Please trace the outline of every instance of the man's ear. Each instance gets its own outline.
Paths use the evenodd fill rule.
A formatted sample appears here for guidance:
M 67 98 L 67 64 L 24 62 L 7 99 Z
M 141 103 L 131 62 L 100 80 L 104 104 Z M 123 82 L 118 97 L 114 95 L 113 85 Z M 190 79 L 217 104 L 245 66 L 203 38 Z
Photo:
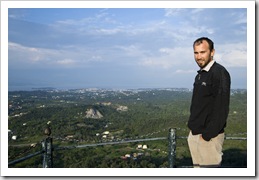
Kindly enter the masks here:
M 213 60 L 213 57 L 215 53 L 215 49 L 214 48 L 211 52 L 211 57 Z

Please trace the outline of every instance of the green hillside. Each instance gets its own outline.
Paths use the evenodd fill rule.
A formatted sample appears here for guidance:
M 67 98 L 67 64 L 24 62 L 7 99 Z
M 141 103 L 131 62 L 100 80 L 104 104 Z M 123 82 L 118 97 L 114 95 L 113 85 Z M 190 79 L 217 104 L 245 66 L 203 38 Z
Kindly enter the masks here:
M 8 112 L 9 146 L 8 152 L 9 162 L 26 155 L 41 150 L 40 142 L 45 138 L 43 132 L 49 122 L 51 128 L 54 148 L 65 146 L 74 146 L 104 142 L 112 142 L 157 137 L 167 137 L 169 128 L 177 128 L 177 136 L 187 136 L 189 131 L 186 125 L 189 117 L 189 110 L 192 92 L 187 89 L 156 89 L 122 90 L 85 89 L 83 90 L 66 90 L 68 91 L 54 90 L 22 91 L 9 92 Z M 168 166 L 168 140 L 127 143 L 116 145 L 110 145 L 54 151 L 53 156 L 54 167 L 59 168 L 81 168 L 91 167 L 96 168 L 103 167 L 107 168 L 120 167 L 136 167 L 140 168 L 149 167 L 163 168 Z M 241 137 L 246 137 L 247 127 L 247 95 L 246 90 L 232 90 L 230 110 L 226 132 L 226 136 Z M 230 167 L 233 166 L 246 167 L 246 141 L 236 140 L 226 140 L 224 146 L 223 165 Z M 177 139 L 177 150 L 176 166 L 191 166 L 191 161 L 187 145 L 186 139 Z M 42 167 L 42 156 L 41 155 L 9 167 Z M 138 148 L 138 145 L 146 145 L 148 148 Z M 37 145 L 31 148 L 32 143 Z

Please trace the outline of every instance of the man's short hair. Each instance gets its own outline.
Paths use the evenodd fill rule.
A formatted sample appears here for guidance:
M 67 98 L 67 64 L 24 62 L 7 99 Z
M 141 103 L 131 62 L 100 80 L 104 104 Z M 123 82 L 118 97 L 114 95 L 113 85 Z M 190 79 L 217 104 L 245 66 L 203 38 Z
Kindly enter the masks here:
M 199 45 L 200 44 L 204 41 L 205 41 L 209 44 L 209 48 L 211 52 L 214 48 L 214 44 L 212 40 L 206 37 L 200 37 L 202 38 L 198 38 L 198 39 L 194 41 L 193 45 L 193 49 L 195 45 Z

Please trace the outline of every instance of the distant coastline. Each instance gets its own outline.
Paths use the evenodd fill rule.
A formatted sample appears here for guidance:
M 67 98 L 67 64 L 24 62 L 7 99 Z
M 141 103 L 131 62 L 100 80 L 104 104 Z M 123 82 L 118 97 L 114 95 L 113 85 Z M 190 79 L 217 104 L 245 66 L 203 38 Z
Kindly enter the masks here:
M 28 87 L 24 88 L 19 87 L 15 88 L 9 88 L 8 92 L 12 92 L 27 91 L 142 91 L 157 90 L 161 90 L 176 91 L 180 91 L 191 92 L 192 90 L 192 88 L 176 87 L 156 87 L 130 88 L 112 88 L 98 87 L 94 87 L 76 88 L 64 88 L 46 87 Z M 234 92 L 245 92 L 248 90 L 245 88 L 232 88 L 231 91 Z

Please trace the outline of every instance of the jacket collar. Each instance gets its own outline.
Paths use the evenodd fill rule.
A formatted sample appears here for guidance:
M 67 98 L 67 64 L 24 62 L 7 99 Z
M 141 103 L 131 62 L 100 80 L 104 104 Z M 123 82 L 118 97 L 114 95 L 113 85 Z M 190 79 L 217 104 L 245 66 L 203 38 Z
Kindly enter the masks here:
M 215 60 L 210 61 L 212 62 L 208 62 L 210 63 L 206 65 L 208 66 L 206 66 L 202 69 L 199 70 L 199 72 L 204 71 L 208 72 L 215 62 Z
M 206 65 L 208 66 L 206 66 L 201 70 L 203 71 L 207 71 L 207 73 L 215 62 L 213 59 L 212 61 L 208 62 L 210 63 Z

